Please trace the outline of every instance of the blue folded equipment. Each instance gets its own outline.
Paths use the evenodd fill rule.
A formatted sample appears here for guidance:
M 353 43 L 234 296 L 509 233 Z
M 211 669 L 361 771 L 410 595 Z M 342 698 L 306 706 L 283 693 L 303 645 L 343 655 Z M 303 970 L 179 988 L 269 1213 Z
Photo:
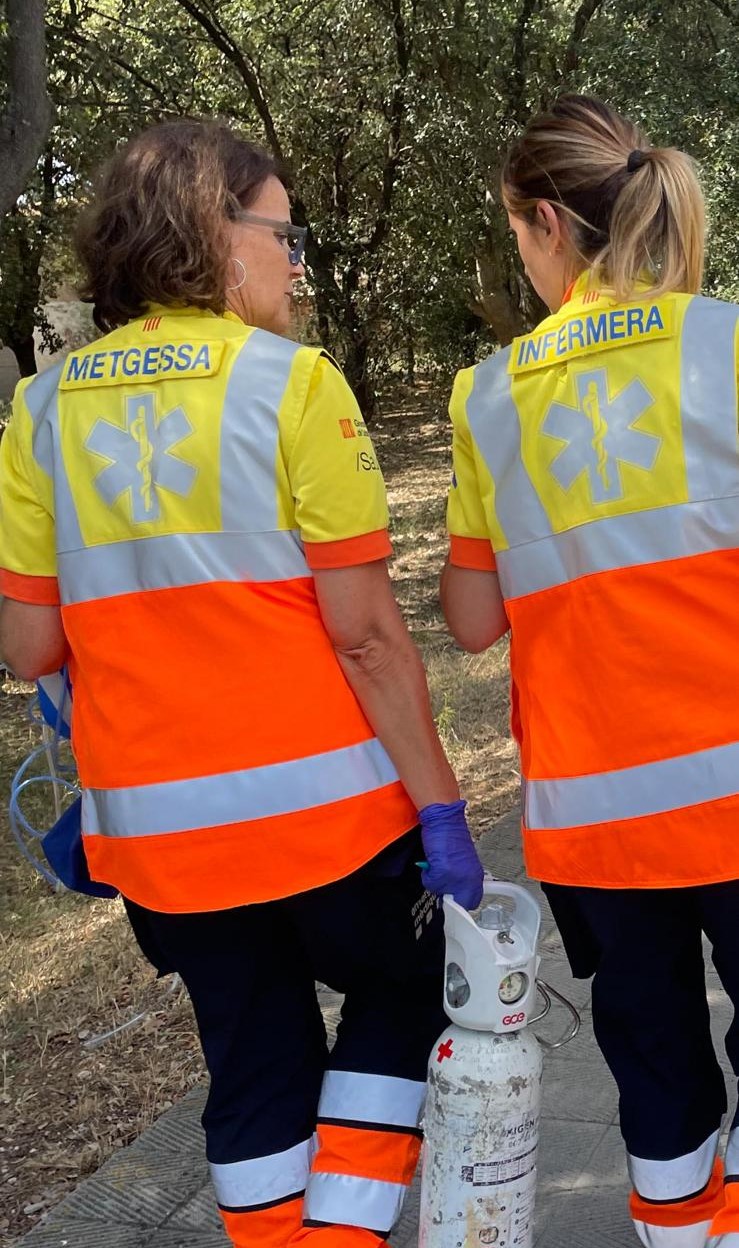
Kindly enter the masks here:
M 37 683 L 38 707 L 42 720 L 53 731 L 53 739 L 48 738 L 23 761 L 11 784 L 10 813 L 11 826 L 21 852 L 50 885 L 56 886 L 60 883 L 70 890 L 97 897 L 114 898 L 119 894 L 112 886 L 91 880 L 84 850 L 81 827 L 82 798 L 78 795 L 46 833 L 33 827 L 22 812 L 20 800 L 22 794 L 30 785 L 47 784 L 63 789 L 67 794 L 78 792 L 78 788 L 59 759 L 59 745 L 62 740 L 69 740 L 71 732 L 72 690 L 65 667 L 60 671 L 40 678 Z M 40 759 L 46 759 L 48 774 L 31 774 Z M 51 870 L 46 867 L 36 848 L 39 843 Z

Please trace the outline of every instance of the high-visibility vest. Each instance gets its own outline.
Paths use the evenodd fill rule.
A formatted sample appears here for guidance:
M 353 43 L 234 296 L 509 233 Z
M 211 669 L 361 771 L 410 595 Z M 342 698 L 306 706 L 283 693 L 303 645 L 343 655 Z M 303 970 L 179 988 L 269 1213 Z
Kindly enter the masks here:
M 524 846 L 528 872 L 546 881 L 597 887 L 670 887 L 739 878 L 739 457 L 737 451 L 737 306 L 682 294 L 652 300 L 643 290 L 638 300 L 620 307 L 607 293 L 591 288 L 585 273 L 562 308 L 535 331 L 457 378 L 452 404 L 461 473 L 473 472 L 478 504 L 484 514 L 511 629 L 513 721 L 521 747 Z M 465 529 L 464 482 L 449 496 L 453 562 L 475 567 L 474 518 Z
M 296 525 L 283 444 L 287 426 L 298 421 L 322 354 L 231 319 L 184 309 L 135 321 L 35 379 L 22 396 L 33 423 L 33 455 L 53 483 L 57 572 L 74 695 L 73 743 L 83 789 L 82 828 L 91 875 L 148 908 L 168 912 L 221 909 L 304 891 L 348 874 L 414 825 L 417 813 L 346 680 L 320 617 L 312 575 Z

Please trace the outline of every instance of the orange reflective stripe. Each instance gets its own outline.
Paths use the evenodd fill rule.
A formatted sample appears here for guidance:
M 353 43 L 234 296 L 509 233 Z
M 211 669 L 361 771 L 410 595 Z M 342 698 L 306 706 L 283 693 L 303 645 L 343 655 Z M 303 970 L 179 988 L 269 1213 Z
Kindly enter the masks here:
M 715 1214 L 709 1230 L 709 1236 L 717 1236 L 723 1233 L 739 1232 L 739 1180 L 733 1178 L 725 1183 L 723 1191 L 723 1205 Z
M 392 553 L 392 547 L 387 530 L 383 529 L 355 537 L 326 542 L 304 542 L 304 549 L 306 561 L 311 569 L 321 570 L 353 566 L 389 557 Z
M 312 579 L 289 582 L 195 586 L 117 597 L 63 608 L 63 620 L 73 656 L 70 672 L 75 691 L 75 748 L 81 779 L 86 787 L 102 789 L 189 778 L 194 774 L 216 774 L 322 753 L 367 740 L 374 735 L 339 666 L 319 614 Z M 120 638 L 136 638 L 136 645 L 123 645 Z
M 630 1213 L 633 1220 L 655 1226 L 672 1227 L 688 1226 L 714 1218 L 724 1204 L 723 1164 L 718 1158 L 714 1164 L 712 1176 L 707 1186 L 702 1192 L 688 1200 L 669 1202 L 652 1202 L 644 1200 L 633 1190 L 630 1197 Z
M 496 567 L 495 555 L 489 539 L 457 536 L 452 534 L 450 538 L 450 546 L 449 561 L 454 566 L 471 570 L 494 571 Z
M 701 885 L 739 878 L 739 839 L 736 834 L 739 818 L 739 795 L 718 801 L 645 817 L 558 831 L 523 829 L 524 854 L 527 872 L 532 878 L 587 887 L 624 888 L 652 888 Z
M 6 569 L 0 569 L 0 595 L 13 600 L 33 605 L 45 605 L 54 606 L 59 605 L 60 599 L 57 579 L 53 577 L 32 576 L 16 573 Z
M 159 836 L 112 838 L 97 835 L 84 837 L 85 851 L 92 879 L 114 884 L 125 896 L 147 908 L 168 913 L 188 913 L 195 907 L 203 912 L 271 900 L 311 889 L 352 873 L 416 824 L 416 812 L 400 782 L 364 795 L 287 815 Z
M 511 662 L 523 726 L 522 771 L 530 779 L 594 774 L 688 753 L 739 740 L 739 708 L 735 694 L 739 684 L 739 648 L 734 643 L 736 603 L 739 596 L 739 550 L 719 552 L 603 573 L 506 603 L 513 635 Z M 582 621 L 573 634 L 572 620 Z
M 311 1167 L 312 1172 L 341 1174 L 409 1185 L 413 1180 L 421 1145 L 419 1136 L 401 1132 L 377 1130 L 323 1123 L 319 1123 L 317 1128 L 319 1147 Z
M 263 1208 L 247 1211 L 236 1211 L 219 1208 L 226 1232 L 235 1248 L 285 1248 L 294 1232 L 299 1229 L 302 1223 L 303 1198 L 299 1197 Z

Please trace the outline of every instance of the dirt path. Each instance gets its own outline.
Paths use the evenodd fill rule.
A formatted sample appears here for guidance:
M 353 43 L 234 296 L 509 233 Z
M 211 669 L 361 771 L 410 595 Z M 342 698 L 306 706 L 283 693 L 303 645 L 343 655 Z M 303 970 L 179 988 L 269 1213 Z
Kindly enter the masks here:
M 26 1231 L 82 1177 L 97 1168 L 113 1149 L 129 1141 L 203 1075 L 190 1006 L 182 992 L 167 997 L 167 984 L 157 984 L 133 943 L 120 904 L 51 893 L 21 858 L 11 840 L 4 808 L 10 777 L 36 740 L 25 716 L 27 690 L 7 683 L 0 693 L 0 790 L 4 809 L 0 818 L 0 1244 L 7 1245 Z M 396 557 L 392 570 L 404 612 L 427 662 L 436 716 L 471 808 L 473 824 L 479 831 L 513 803 L 517 781 L 515 756 L 507 732 L 507 657 L 504 645 L 483 656 L 463 656 L 445 634 L 436 603 L 436 585 L 445 550 L 444 503 L 449 473 L 448 438 L 443 399 L 423 389 L 378 421 L 373 435 L 388 485 Z M 89 1040 L 142 1009 L 149 1011 L 145 1022 L 96 1048 L 85 1047 Z

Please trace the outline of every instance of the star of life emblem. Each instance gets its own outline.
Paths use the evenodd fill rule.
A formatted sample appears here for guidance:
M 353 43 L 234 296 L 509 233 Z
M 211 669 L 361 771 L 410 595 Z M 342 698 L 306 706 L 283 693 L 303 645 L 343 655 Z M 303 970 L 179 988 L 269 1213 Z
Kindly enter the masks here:
M 550 464 L 551 473 L 564 490 L 569 490 L 582 473 L 587 473 L 593 503 L 602 503 L 623 498 L 624 492 L 620 464 L 629 464 L 651 472 L 663 440 L 660 436 L 634 428 L 634 424 L 655 401 L 640 379 L 632 380 L 614 396 L 610 396 L 606 368 L 578 373 L 575 379 L 577 407 L 554 401 L 547 411 L 542 427 L 542 432 L 567 443 Z
M 98 420 L 85 441 L 86 448 L 110 461 L 94 479 L 95 486 L 107 504 L 111 507 L 123 492 L 129 491 L 133 522 L 140 523 L 158 519 L 162 510 L 157 488 L 163 488 L 184 497 L 191 493 L 197 474 L 196 467 L 172 455 L 170 451 L 193 432 L 193 427 L 181 406 L 172 409 L 156 422 L 156 394 L 148 393 L 129 397 L 125 401 L 126 423 L 125 429 L 102 418 Z

